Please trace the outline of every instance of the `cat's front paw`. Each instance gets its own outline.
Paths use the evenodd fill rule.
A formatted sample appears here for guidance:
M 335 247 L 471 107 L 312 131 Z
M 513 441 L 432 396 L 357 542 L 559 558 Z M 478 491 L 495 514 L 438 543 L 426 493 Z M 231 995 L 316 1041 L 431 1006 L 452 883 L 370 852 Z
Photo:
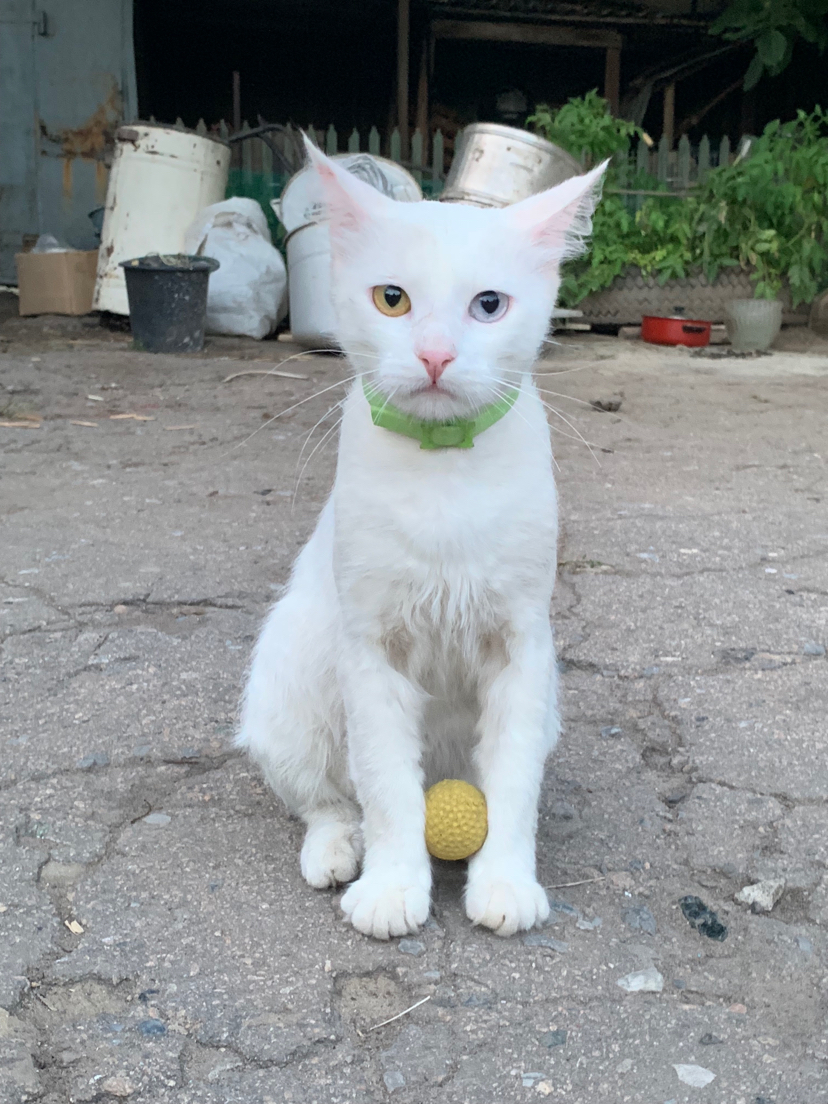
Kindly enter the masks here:
M 532 874 L 522 874 L 503 868 L 493 868 L 485 864 L 471 864 L 465 896 L 466 914 L 473 923 L 490 928 L 499 936 L 510 936 L 520 930 L 527 930 L 544 922 L 549 916 L 550 908 L 546 892 Z
M 416 932 L 427 920 L 430 907 L 430 871 L 392 868 L 387 870 L 379 868 L 363 874 L 344 894 L 341 901 L 341 908 L 352 925 L 361 933 L 383 940 Z

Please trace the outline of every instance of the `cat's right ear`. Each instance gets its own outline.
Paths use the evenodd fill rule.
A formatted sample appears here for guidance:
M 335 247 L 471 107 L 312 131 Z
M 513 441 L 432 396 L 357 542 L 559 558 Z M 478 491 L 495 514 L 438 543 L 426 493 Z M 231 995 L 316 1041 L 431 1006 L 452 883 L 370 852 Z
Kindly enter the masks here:
M 311 167 L 315 172 L 319 181 L 328 216 L 333 249 L 339 252 L 347 251 L 349 241 L 365 232 L 374 217 L 386 213 L 385 208 L 393 202 L 379 192 L 344 169 L 323 153 L 303 134 L 306 153 Z

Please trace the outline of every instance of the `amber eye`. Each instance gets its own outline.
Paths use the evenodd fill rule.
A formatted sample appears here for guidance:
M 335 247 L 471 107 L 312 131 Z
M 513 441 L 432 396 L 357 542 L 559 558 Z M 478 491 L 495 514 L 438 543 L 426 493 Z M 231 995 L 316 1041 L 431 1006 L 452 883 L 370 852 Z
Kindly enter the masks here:
M 373 301 L 378 310 L 385 315 L 391 317 L 400 317 L 408 313 L 412 307 L 408 294 L 401 288 L 395 285 L 381 285 L 373 288 Z

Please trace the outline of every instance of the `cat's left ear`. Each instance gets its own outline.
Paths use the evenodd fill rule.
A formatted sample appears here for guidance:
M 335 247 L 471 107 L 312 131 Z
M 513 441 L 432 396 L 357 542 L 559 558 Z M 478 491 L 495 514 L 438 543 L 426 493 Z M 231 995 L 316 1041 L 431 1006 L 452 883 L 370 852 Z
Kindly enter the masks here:
M 542 252 L 543 267 L 557 267 L 563 261 L 582 253 L 592 229 L 592 216 L 600 198 L 604 174 L 609 162 L 605 161 L 588 173 L 568 179 L 561 184 L 506 208 L 505 213 L 515 229 L 529 236 L 530 242 Z
M 332 241 L 335 250 L 345 245 L 349 237 L 364 231 L 375 216 L 390 213 L 387 209 L 393 202 L 377 190 L 338 165 L 335 161 L 324 154 L 304 135 L 305 148 L 308 159 L 318 178 L 327 211 Z

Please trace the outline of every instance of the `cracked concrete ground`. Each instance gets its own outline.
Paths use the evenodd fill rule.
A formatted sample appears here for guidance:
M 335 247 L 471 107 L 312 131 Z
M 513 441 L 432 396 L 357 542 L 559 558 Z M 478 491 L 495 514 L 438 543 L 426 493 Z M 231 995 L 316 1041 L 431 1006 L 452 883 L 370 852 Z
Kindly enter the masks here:
M 203 356 L 174 358 L 132 353 L 127 338 L 72 321 L 12 319 L 0 327 L 0 420 L 42 417 L 41 429 L 1 428 L 0 668 L 0 1101 L 232 1104 L 368 1102 L 494 1104 L 540 1099 L 609 1104 L 826 1104 L 828 1097 L 828 525 L 826 461 L 828 346 L 799 340 L 800 350 L 753 360 L 716 360 L 602 338 L 566 337 L 541 363 L 561 474 L 561 571 L 554 616 L 561 658 L 565 732 L 547 771 L 539 828 L 539 868 L 555 907 L 544 931 L 506 941 L 470 927 L 460 908 L 463 867 L 438 864 L 433 919 L 416 939 L 377 945 L 342 924 L 335 894 L 311 891 L 298 874 L 299 832 L 231 742 L 240 682 L 258 624 L 310 530 L 332 478 L 333 447 L 319 444 L 333 417 L 308 434 L 342 392 L 333 388 L 270 423 L 269 418 L 344 378 L 341 359 L 302 356 L 283 367 L 308 379 L 227 375 L 270 369 L 294 347 L 213 339 Z M 785 892 L 770 914 L 753 914 L 733 899 L 746 884 L 783 879 Z M 725 941 L 708 939 L 685 920 L 679 900 L 699 896 L 729 929 Z M 663 991 L 625 992 L 618 980 L 655 966 Z M 621 411 L 601 414 L 587 404 L 621 395 Z

